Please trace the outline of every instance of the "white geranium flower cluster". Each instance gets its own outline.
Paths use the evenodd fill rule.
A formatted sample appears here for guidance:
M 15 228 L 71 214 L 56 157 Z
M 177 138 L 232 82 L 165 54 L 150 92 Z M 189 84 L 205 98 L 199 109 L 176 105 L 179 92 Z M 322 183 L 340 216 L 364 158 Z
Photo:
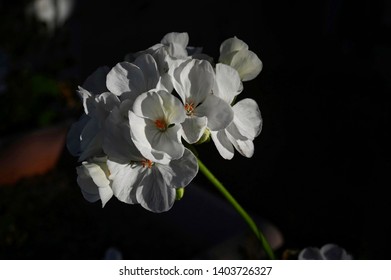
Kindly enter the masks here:
M 212 58 L 202 53 L 201 49 L 188 46 L 189 37 L 187 33 L 169 33 L 157 44 L 143 51 L 127 55 L 124 60 L 113 67 L 101 67 L 88 77 L 78 91 L 83 102 L 84 112 L 79 121 L 73 124 L 68 134 L 67 143 L 68 149 L 72 155 L 77 156 L 82 163 L 77 169 L 77 181 L 86 200 L 94 202 L 100 199 L 103 206 L 114 196 L 121 201 L 131 204 L 139 204 L 146 209 L 155 212 L 169 211 L 175 201 L 177 189 L 185 188 L 198 173 L 197 157 L 183 145 L 197 143 L 210 136 L 222 157 L 229 160 L 233 157 L 235 148 L 242 156 L 251 157 L 254 151 L 253 140 L 261 132 L 262 120 L 257 103 L 251 99 L 244 99 L 234 104 L 237 95 L 243 91 L 243 81 L 254 79 L 262 70 L 262 62 L 248 47 L 244 42 L 235 37 L 228 39 L 221 44 L 219 61 L 215 64 Z

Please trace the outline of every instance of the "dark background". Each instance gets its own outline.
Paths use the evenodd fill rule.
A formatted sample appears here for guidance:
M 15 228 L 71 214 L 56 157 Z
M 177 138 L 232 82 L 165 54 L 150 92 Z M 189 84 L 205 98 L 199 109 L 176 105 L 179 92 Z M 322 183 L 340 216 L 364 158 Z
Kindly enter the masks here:
M 168 32 L 188 32 L 191 46 L 204 46 L 204 52 L 218 59 L 220 42 L 235 35 L 247 43 L 263 62 L 264 68 L 257 78 L 244 84 L 243 98 L 250 97 L 258 102 L 264 121 L 263 131 L 255 141 L 255 154 L 250 160 L 237 154 L 231 161 L 222 160 L 211 142 L 199 147 L 200 156 L 245 208 L 275 225 L 283 235 L 284 242 L 277 252 L 279 257 L 287 250 L 298 250 L 310 246 L 320 247 L 327 243 L 335 243 L 345 248 L 357 259 L 389 259 L 390 246 L 389 215 L 391 209 L 388 194 L 390 184 L 390 124 L 391 4 L 387 1 L 286 1 L 242 1 L 238 3 L 203 1 L 126 1 L 77 0 L 75 10 L 64 26 L 51 37 L 42 35 L 33 28 L 43 29 L 38 23 L 29 21 L 27 26 L 12 19 L 22 14 L 19 6 L 1 1 L 2 25 L 1 48 L 7 55 L 7 74 L 5 80 L 18 76 L 26 67 L 29 73 L 43 73 L 51 79 L 65 81 L 72 92 L 98 67 L 104 65 L 113 66 L 124 58 L 125 54 L 145 49 L 157 43 Z M 93 204 L 84 201 L 77 186 L 75 170 L 77 163 L 64 148 L 56 168 L 44 175 L 24 179 L 13 185 L 0 187 L 0 258 L 52 258 L 67 259 L 102 258 L 106 247 L 115 246 L 122 250 L 125 258 L 138 259 L 193 258 L 217 240 L 197 238 L 197 230 L 181 230 L 181 220 L 175 220 L 177 212 L 158 215 L 149 213 L 137 206 L 127 206 L 112 199 L 103 210 L 99 203 Z M 27 128 L 44 125 L 33 117 L 13 122 L 13 111 L 8 107 L 7 115 L 1 119 L 3 138 Z M 60 120 L 75 120 L 81 115 L 81 107 L 76 105 L 66 110 L 52 98 L 50 108 L 59 114 L 49 119 L 48 125 Z M 215 220 L 207 218 L 199 224 L 200 236 L 207 233 L 204 229 L 218 227 Z M 215 193 L 200 173 L 194 181 Z M 5 90 L 0 97 L 11 104 L 17 97 Z M 173 207 L 191 200 L 191 192 Z M 25 102 L 28 97 L 18 97 L 18 104 Z M 29 95 L 29 88 L 23 88 L 23 93 Z M 165 222 L 167 217 L 175 223 Z M 8 89 L 14 89 L 10 81 Z M 22 77 L 19 86 L 24 84 Z

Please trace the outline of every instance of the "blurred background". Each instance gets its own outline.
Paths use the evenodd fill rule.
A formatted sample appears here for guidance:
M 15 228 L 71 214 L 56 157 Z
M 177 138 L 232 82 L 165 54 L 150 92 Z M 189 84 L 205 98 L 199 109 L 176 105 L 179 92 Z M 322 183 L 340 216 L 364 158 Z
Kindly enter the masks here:
M 203 46 L 204 52 L 218 60 L 220 42 L 235 35 L 247 43 L 263 62 L 264 68 L 257 78 L 244 84 L 242 98 L 249 97 L 258 101 L 264 121 L 263 131 L 255 141 L 255 154 L 250 160 L 238 154 L 230 161 L 222 160 L 212 142 L 199 147 L 200 157 L 259 224 L 273 244 L 278 258 L 295 258 L 295 254 L 305 247 L 335 243 L 346 249 L 356 259 L 389 259 L 390 245 L 389 215 L 391 208 L 387 192 L 390 183 L 391 157 L 390 151 L 391 73 L 391 2 L 384 0 L 362 1 L 334 0 L 297 2 L 293 1 L 256 1 L 243 0 L 239 3 L 200 1 L 194 2 L 145 0 L 27 0 L 9 1 L 1 0 L 0 8 L 0 259 L 91 259 L 114 258 L 137 259 L 172 259 L 263 258 L 256 242 L 244 223 L 200 173 L 188 188 L 183 198 L 168 213 L 152 214 L 138 206 L 125 205 L 113 199 L 102 209 L 100 202 L 91 204 L 85 201 L 76 182 L 77 160 L 70 155 L 64 145 L 69 125 L 80 117 L 83 109 L 75 91 L 96 68 L 105 65 L 112 67 L 128 53 L 145 49 L 157 43 L 168 32 L 188 32 L 191 46 Z

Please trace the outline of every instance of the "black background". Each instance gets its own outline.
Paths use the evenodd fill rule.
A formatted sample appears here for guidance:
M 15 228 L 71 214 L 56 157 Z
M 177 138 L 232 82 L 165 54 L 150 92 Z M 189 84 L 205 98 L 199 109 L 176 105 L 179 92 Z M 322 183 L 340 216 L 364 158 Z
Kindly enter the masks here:
M 191 46 L 204 46 L 204 52 L 217 59 L 221 42 L 230 37 L 236 36 L 246 42 L 262 61 L 265 67 L 257 78 L 245 83 L 241 96 L 256 99 L 262 112 L 264 124 L 262 132 L 255 142 L 255 154 L 250 160 L 236 153 L 231 161 L 222 160 L 211 142 L 199 147 L 200 156 L 215 174 L 247 209 L 267 219 L 277 226 L 284 236 L 283 250 L 323 245 L 332 242 L 344 247 L 358 259 L 389 259 L 390 246 L 388 229 L 390 208 L 388 192 L 390 185 L 390 96 L 391 78 L 389 67 L 391 60 L 391 4 L 386 1 L 273 1 L 216 2 L 208 1 L 125 1 L 79 0 L 72 16 L 65 26 L 70 42 L 68 51 L 72 54 L 75 65 L 70 72 L 61 73 L 80 84 L 98 67 L 104 65 L 113 66 L 124 58 L 125 54 L 145 49 L 160 41 L 165 34 L 171 32 L 188 32 Z M 69 178 L 70 185 L 61 190 L 66 198 L 71 198 L 95 219 L 87 231 L 78 228 L 80 237 L 71 237 L 73 245 L 61 253 L 52 253 L 49 249 L 38 252 L 39 234 L 20 246 L 20 253 L 15 253 L 16 244 L 5 248 L 3 258 L 98 258 L 107 243 L 98 240 L 88 243 L 90 232 L 103 231 L 113 240 L 118 236 L 109 232 L 121 230 L 117 228 L 108 229 L 102 224 L 101 215 L 108 221 L 113 214 L 121 221 L 111 226 L 122 224 L 139 229 L 145 223 L 134 217 L 140 215 L 153 216 L 136 207 L 120 205 L 111 201 L 104 209 L 84 202 L 74 182 L 76 161 L 64 151 L 59 167 L 49 175 L 50 180 L 59 180 L 57 176 Z M 195 251 L 185 246 L 185 236 L 171 252 L 163 250 L 170 246 L 161 245 L 147 224 L 145 232 L 140 230 L 131 238 L 150 238 L 125 256 L 129 258 L 190 258 Z M 56 248 L 64 248 L 57 243 L 67 244 L 68 235 L 53 235 L 60 239 L 52 242 Z M 116 215 L 120 211 L 135 211 L 129 218 L 129 224 Z M 160 240 L 171 235 L 171 230 L 159 224 Z M 14 196 L 30 183 L 25 181 L 17 190 L 5 192 Z M 194 181 L 204 186 L 209 183 L 199 174 Z M 33 184 L 45 184 L 47 179 L 35 178 Z M 178 253 L 182 245 L 190 251 Z M 58 230 L 64 230 L 63 224 L 57 221 Z M 74 197 L 67 194 L 69 188 L 76 193 Z M 86 248 L 78 244 L 83 242 L 90 244 Z M 5 204 L 3 212 L 11 209 Z M 64 201 L 61 207 L 70 207 Z M 211 222 L 205 219 L 205 228 Z M 155 215 L 153 221 L 159 221 Z

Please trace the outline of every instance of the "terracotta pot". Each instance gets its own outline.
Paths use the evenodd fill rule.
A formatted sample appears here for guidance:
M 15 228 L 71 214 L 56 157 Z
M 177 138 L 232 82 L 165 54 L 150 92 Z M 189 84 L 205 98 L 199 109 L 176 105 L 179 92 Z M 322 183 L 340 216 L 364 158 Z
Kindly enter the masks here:
M 14 184 L 23 178 L 37 175 L 41 175 L 52 169 L 56 164 L 64 147 L 68 126 L 67 124 L 61 124 L 49 127 L 23 134 L 19 136 L 15 137 L 2 147 L 0 151 L 0 185 L 10 185 Z

